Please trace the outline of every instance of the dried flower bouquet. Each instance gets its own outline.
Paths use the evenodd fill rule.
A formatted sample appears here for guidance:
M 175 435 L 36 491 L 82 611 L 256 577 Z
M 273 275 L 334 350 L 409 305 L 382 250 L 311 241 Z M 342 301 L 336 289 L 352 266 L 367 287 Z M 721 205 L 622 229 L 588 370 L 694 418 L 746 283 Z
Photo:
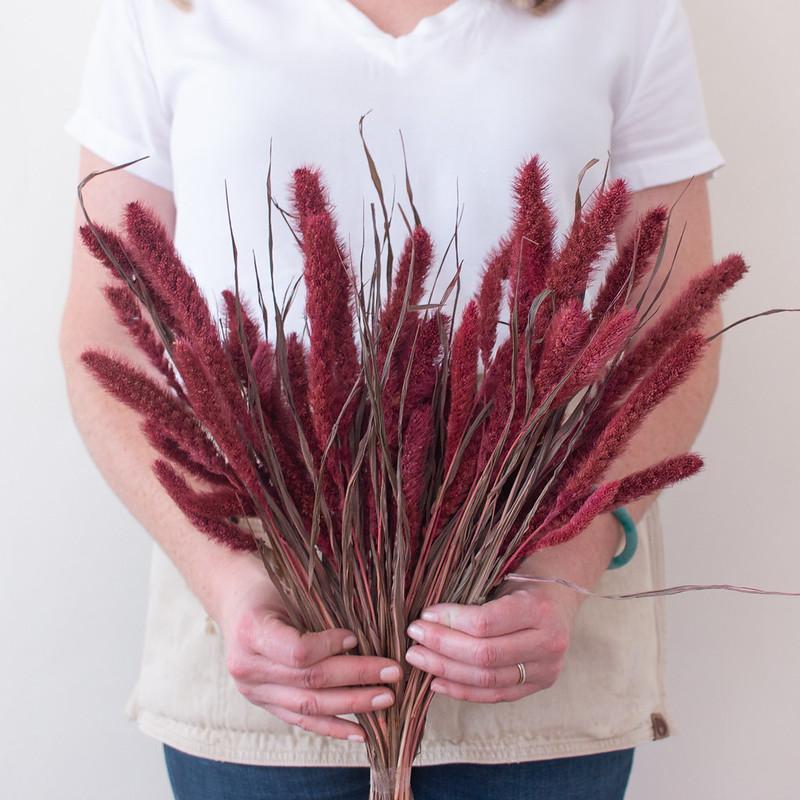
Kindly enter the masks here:
M 434 247 L 409 194 L 406 242 L 395 259 L 380 179 L 366 150 L 385 221 L 383 237 L 372 213 L 376 255 L 366 281 L 343 246 L 319 169 L 304 166 L 293 173 L 291 214 L 278 207 L 268 180 L 271 271 L 273 206 L 282 212 L 302 249 L 308 337 L 283 330 L 288 304 L 258 292 L 258 314 L 239 294 L 235 244 L 235 289 L 223 294 L 225 314 L 220 325 L 156 216 L 136 201 L 127 206 L 119 233 L 87 221 L 82 240 L 114 278 L 103 290 L 118 319 L 163 378 L 158 381 L 120 357 L 95 347 L 82 354 L 84 364 L 109 393 L 141 414 L 143 432 L 160 456 L 152 467 L 168 494 L 200 531 L 230 549 L 257 550 L 271 579 L 283 592 L 293 623 L 301 629 L 348 628 L 358 635 L 358 652 L 405 660 L 407 624 L 425 607 L 440 602 L 481 603 L 528 554 L 578 536 L 596 516 L 690 476 L 703 466 L 698 455 L 687 453 L 614 481 L 602 477 L 649 413 L 684 381 L 703 356 L 708 339 L 700 330 L 704 317 L 747 270 L 740 255 L 729 255 L 690 282 L 667 308 L 660 309 L 668 210 L 657 206 L 639 219 L 633 237 L 620 248 L 591 304 L 585 302 L 588 282 L 630 204 L 625 181 L 604 182 L 589 204 L 580 206 L 562 246 L 555 247 L 556 219 L 547 201 L 547 172 L 538 156 L 521 165 L 512 184 L 515 210 L 510 228 L 486 259 L 478 292 L 464 304 L 457 327 L 452 325 L 459 294 L 458 272 L 434 303 L 425 293 L 433 269 Z M 410 771 L 424 731 L 431 676 L 408 666 L 390 709 L 359 715 L 373 772 L 373 797 L 411 798 Z M 634 344 L 631 339 L 658 310 L 658 317 Z

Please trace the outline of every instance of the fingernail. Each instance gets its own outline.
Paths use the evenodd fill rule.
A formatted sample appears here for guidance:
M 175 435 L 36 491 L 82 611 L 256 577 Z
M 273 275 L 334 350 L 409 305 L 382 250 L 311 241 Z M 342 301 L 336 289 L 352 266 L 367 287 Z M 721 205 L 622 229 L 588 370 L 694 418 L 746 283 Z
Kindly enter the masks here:
M 394 696 L 390 693 L 382 693 L 375 696 L 372 700 L 372 704 L 373 708 L 385 708 L 393 704 L 394 700 Z
M 420 641 L 422 641 L 424 637 L 424 631 L 422 627 L 416 623 L 413 623 L 408 627 L 407 632 L 410 637 Z
M 350 649 L 356 646 L 357 642 L 357 638 L 351 634 L 346 637 L 343 642 L 343 649 Z
M 425 658 L 424 655 L 419 648 L 412 646 L 406 653 L 406 660 L 416 666 L 424 666 L 425 662 Z
M 347 737 L 349 741 L 359 742 L 363 743 L 365 740 L 364 736 L 360 734 L 351 734 Z
M 379 673 L 379 677 L 382 682 L 393 682 L 398 680 L 401 676 L 401 671 L 399 667 L 393 666 L 382 668 Z
M 437 681 L 432 681 L 430 686 L 431 691 L 444 693 L 444 688 L 442 684 Z
M 423 620 L 431 622 L 439 622 L 439 616 L 436 612 L 428 610 L 424 610 L 420 615 Z

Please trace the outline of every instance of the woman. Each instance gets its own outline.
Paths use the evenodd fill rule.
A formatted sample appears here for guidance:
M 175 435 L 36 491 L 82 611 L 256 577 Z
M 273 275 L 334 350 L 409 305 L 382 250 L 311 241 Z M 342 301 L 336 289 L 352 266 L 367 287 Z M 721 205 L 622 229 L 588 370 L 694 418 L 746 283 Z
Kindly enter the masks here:
M 712 259 L 706 178 L 724 163 L 708 132 L 687 20 L 679 0 L 567 0 L 519 5 L 503 0 L 225 0 L 197 0 L 189 13 L 166 0 L 107 0 L 95 30 L 79 106 L 67 127 L 82 145 L 80 174 L 147 155 L 149 159 L 89 184 L 86 201 L 96 220 L 116 226 L 123 203 L 139 198 L 158 211 L 204 290 L 214 298 L 233 281 L 223 183 L 228 183 L 239 250 L 265 258 L 265 179 L 270 141 L 276 198 L 283 201 L 292 169 L 308 162 L 322 167 L 343 233 L 356 253 L 373 194 L 358 134 L 358 119 L 369 110 L 364 133 L 388 192 L 403 181 L 402 129 L 416 205 L 442 250 L 453 230 L 457 197 L 463 212 L 458 233 L 464 293 L 473 292 L 486 253 L 508 226 L 514 170 L 534 152 L 549 166 L 550 199 L 563 234 L 571 219 L 577 175 L 589 158 L 610 159 L 610 174 L 628 179 L 635 201 L 618 234 L 625 239 L 643 209 L 675 203 L 666 254 L 671 260 L 684 220 L 688 222 L 663 303 Z M 77 362 L 80 351 L 99 342 L 143 364 L 101 300 L 102 271 L 77 244 L 71 286 L 62 324 L 61 348 L 75 420 L 102 474 L 154 539 L 147 635 L 139 680 L 125 710 L 144 732 L 162 741 L 176 798 L 365 798 L 368 780 L 361 730 L 350 713 L 391 704 L 400 665 L 387 659 L 351 654 L 348 630 L 300 634 L 289 626 L 276 593 L 252 554 L 233 554 L 199 535 L 164 494 L 148 467 L 153 457 L 133 414 L 103 393 Z M 671 733 L 663 679 L 663 617 L 660 602 L 592 603 L 560 587 L 530 584 L 476 607 L 438 606 L 412 625 L 408 661 L 434 674 L 436 692 L 414 778 L 416 798 L 584 798 L 615 800 L 624 796 L 635 746 Z M 605 570 L 621 541 L 618 526 L 609 514 L 572 542 L 536 553 L 523 565 L 529 573 L 558 575 L 602 591 L 630 591 L 663 583 L 660 526 L 652 497 L 628 508 L 640 528 L 641 548 L 623 570 Z M 633 470 L 689 448 L 703 421 L 715 387 L 719 351 L 715 345 L 691 379 L 651 417 L 608 476 Z M 275 259 L 279 293 L 298 275 L 299 257 L 290 232 L 276 228 Z M 603 178 L 596 167 L 585 181 L 584 194 Z M 301 327 L 302 295 L 288 326 Z M 254 296 L 253 279 L 245 274 L 243 293 Z M 394 216 L 393 236 L 402 236 L 402 222 Z M 709 329 L 719 328 L 718 312 L 708 319 Z

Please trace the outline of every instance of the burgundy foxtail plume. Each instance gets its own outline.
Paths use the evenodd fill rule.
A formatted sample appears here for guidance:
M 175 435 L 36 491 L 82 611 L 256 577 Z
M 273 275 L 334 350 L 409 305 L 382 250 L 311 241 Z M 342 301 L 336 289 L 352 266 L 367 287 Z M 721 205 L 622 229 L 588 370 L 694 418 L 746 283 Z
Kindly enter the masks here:
M 585 491 L 604 471 L 618 455 L 649 412 L 670 393 L 682 383 L 705 352 L 706 342 L 704 335 L 692 330 L 684 335 L 661 357 L 653 368 L 635 388 L 603 431 L 594 447 L 578 470 L 567 482 L 561 493 L 562 500 L 560 505 Z
M 377 346 L 378 367 L 382 376 L 385 371 L 386 360 L 393 339 L 395 342 L 384 386 L 384 417 L 388 440 L 391 447 L 396 448 L 398 440 L 398 418 L 402 389 L 416 333 L 421 324 L 419 313 L 412 308 L 421 302 L 433 254 L 432 242 L 424 226 L 417 225 L 405 242 L 391 292 L 379 316 L 379 338 Z M 415 352 L 415 360 L 419 361 L 420 355 Z M 416 346 L 418 351 L 421 344 L 418 339 Z M 406 309 L 403 315 L 404 304 Z
M 175 487 L 179 487 L 180 505 L 203 517 L 224 519 L 237 518 L 245 515 L 246 508 L 236 493 L 230 489 L 215 488 L 207 491 L 199 491 L 191 487 L 174 467 L 162 459 L 157 459 L 154 463 L 154 470 L 161 481 L 165 478 Z
M 429 402 L 434 391 L 442 348 L 441 334 L 442 330 L 446 330 L 450 319 L 443 313 L 438 311 L 419 323 L 418 332 L 411 359 L 411 368 L 406 397 L 405 417 L 409 416 L 407 412 Z
M 257 345 L 253 363 L 262 411 L 261 422 L 268 433 L 278 461 L 282 468 L 283 478 L 304 523 L 311 529 L 314 503 L 314 491 L 308 471 L 304 463 L 296 424 L 284 397 L 281 381 L 276 367 L 274 349 L 270 343 L 262 341 Z M 325 533 L 318 538 L 317 543 L 324 553 L 331 553 Z M 290 352 L 287 346 L 287 362 Z
M 535 298 L 545 287 L 547 266 L 551 260 L 556 222 L 546 197 L 548 190 L 548 174 L 538 156 L 534 156 L 519 169 L 514 180 L 513 192 L 516 201 L 509 268 L 509 276 L 512 290 L 510 300 L 512 310 L 516 304 L 520 331 L 525 330 L 529 311 Z
M 717 304 L 720 298 L 742 278 L 748 269 L 740 254 L 732 254 L 690 281 L 686 287 L 654 321 L 638 342 L 623 359 L 607 385 L 605 392 L 606 403 L 611 402 L 621 397 L 646 370 L 684 330 L 698 326 Z
M 316 441 L 313 432 L 312 418 L 309 403 L 309 394 L 307 368 L 307 352 L 304 344 L 296 332 L 291 332 L 287 339 L 287 363 L 288 375 L 292 396 L 302 429 L 312 449 Z M 319 461 L 319 451 L 316 455 Z
M 481 441 L 478 462 L 478 471 L 483 470 L 500 441 L 512 410 L 515 392 L 510 380 L 513 351 L 507 339 L 498 349 L 492 364 L 492 369 L 487 375 L 481 388 L 481 396 L 492 399 L 493 405 L 481 430 Z
M 607 317 L 591 335 L 586 345 L 578 357 L 569 375 L 553 404 L 557 406 L 566 401 L 587 385 L 598 379 L 611 358 L 616 355 L 631 335 L 637 321 L 635 309 L 624 308 L 612 316 Z
M 124 225 L 136 264 L 158 302 L 158 308 L 167 310 L 167 323 L 176 334 L 191 336 L 192 340 L 203 338 L 219 342 L 219 335 L 205 298 L 196 281 L 188 271 L 177 253 L 171 237 L 158 217 L 139 201 L 127 203 L 124 214 Z
M 641 497 L 656 493 L 699 472 L 703 466 L 703 460 L 699 455 L 692 453 L 687 453 L 676 457 L 665 459 L 655 465 L 630 475 L 621 480 L 616 500 L 618 505 L 626 505 Z
M 131 277 L 130 265 L 129 263 L 130 255 L 127 251 L 122 240 L 114 230 L 102 225 L 95 225 L 98 235 L 116 262 L 126 270 L 127 274 Z M 79 230 L 82 242 L 87 249 L 111 274 L 117 280 L 122 281 L 123 277 L 119 273 L 117 267 L 110 258 L 88 224 L 83 224 Z
M 465 434 L 472 414 L 477 392 L 480 325 L 479 312 L 477 302 L 473 299 L 465 308 L 453 341 L 449 378 L 450 382 L 450 407 L 447 425 L 444 470 L 448 470 L 459 445 Z
M 409 419 L 408 432 L 403 445 L 401 471 L 406 513 L 410 534 L 410 549 L 412 553 L 416 550 L 420 534 L 422 515 L 421 505 L 427 483 L 428 452 L 431 446 L 433 427 L 433 412 L 430 405 L 416 407 L 411 413 Z
M 359 366 L 354 337 L 354 321 L 351 300 L 352 289 L 348 264 L 343 245 L 340 241 L 326 194 L 321 185 L 318 170 L 306 167 L 295 170 L 293 184 L 293 203 L 298 214 L 304 258 L 304 274 L 306 289 L 306 310 L 311 332 L 308 366 L 310 403 L 318 445 L 324 449 L 333 430 L 338 415 L 359 375 Z M 341 427 L 347 429 L 349 414 Z
M 258 346 L 262 339 L 259 325 L 254 320 L 254 316 L 247 303 L 237 298 L 235 293 L 229 290 L 223 290 L 222 295 L 225 307 L 224 322 L 227 337 L 226 348 L 238 376 L 244 385 L 248 384 L 248 379 L 245 356 L 245 351 L 251 361 Z M 240 314 L 244 333 L 244 341 L 240 338 L 239 323 Z
M 186 341 L 180 339 L 175 341 L 173 349 L 174 362 L 183 378 L 187 395 L 194 411 L 212 435 L 226 457 L 231 470 L 250 494 L 257 507 L 266 509 L 267 505 L 262 482 L 248 449 L 247 441 L 238 425 L 238 419 L 234 412 L 208 382 L 205 371 L 200 363 L 197 355 Z
M 625 304 L 628 286 L 631 293 L 636 289 L 651 266 L 651 259 L 661 245 L 665 231 L 668 214 L 667 206 L 658 206 L 645 213 L 639 221 L 634 235 L 626 242 L 618 256 L 611 263 L 592 305 L 592 323 L 598 325 L 604 315 L 617 311 Z
M 531 528 L 521 543 L 509 559 L 504 569 L 504 574 L 517 568 L 521 560 L 540 549 L 569 541 L 584 531 L 598 515 L 608 512 L 616 503 L 616 498 L 619 488 L 619 481 L 611 481 L 600 486 L 589 493 L 575 512 L 560 526 L 552 530 Z
M 583 297 L 586 289 L 592 266 L 609 244 L 629 205 L 630 197 L 626 182 L 618 178 L 599 194 L 588 211 L 576 218 L 569 235 L 557 257 L 551 261 L 547 276 L 547 285 L 561 301 L 574 296 Z
M 153 294 L 170 310 L 172 331 L 191 342 L 191 347 L 196 355 L 194 365 L 205 377 L 196 386 L 203 385 L 205 391 L 218 394 L 216 405 L 229 417 L 233 417 L 243 426 L 245 435 L 253 442 L 258 441 L 256 430 L 241 393 L 241 386 L 230 359 L 223 346 L 217 326 L 212 316 L 206 300 L 195 279 L 188 271 L 180 258 L 164 225 L 155 214 L 139 202 L 133 202 L 126 205 L 124 220 L 129 242 L 132 246 L 138 268 L 152 288 Z
M 433 257 L 433 248 L 429 234 L 423 226 L 417 225 L 407 238 L 401 255 L 393 286 L 380 318 L 379 364 L 382 368 L 390 344 L 400 320 L 404 303 L 408 294 L 408 306 L 417 306 L 423 298 L 425 284 Z M 407 313 L 402 325 L 406 336 L 411 329 L 415 314 Z
M 222 545 L 233 551 L 251 551 L 256 549 L 252 535 L 242 530 L 235 525 L 221 518 L 239 513 L 236 502 L 230 498 L 229 493 L 209 493 L 206 497 L 190 488 L 183 478 L 166 462 L 159 459 L 153 465 L 153 469 L 159 481 L 174 502 L 194 524 Z
M 157 337 L 150 323 L 142 316 L 140 303 L 129 287 L 124 285 L 106 285 L 103 290 L 107 300 L 114 310 L 117 319 L 127 330 L 133 341 L 148 358 L 150 362 L 164 377 L 177 396 L 183 398 L 183 390 L 175 375 L 174 371 L 166 356 L 164 345 Z
M 105 389 L 120 401 L 147 419 L 152 419 L 162 426 L 189 455 L 202 466 L 212 472 L 221 472 L 224 463 L 193 415 L 176 399 L 140 369 L 131 365 L 117 357 L 108 355 L 96 349 L 91 349 L 83 352 L 80 359 Z
M 545 396 L 553 389 L 569 367 L 578 357 L 585 343 L 589 325 L 588 315 L 583 309 L 578 298 L 569 298 L 554 314 L 544 338 L 540 364 L 534 382 L 537 399 L 541 400 Z
M 480 330 L 479 336 L 482 361 L 485 369 L 488 365 L 495 345 L 502 296 L 503 282 L 509 275 L 509 268 L 511 248 L 511 243 L 510 239 L 504 239 L 495 249 L 487 260 L 482 275 L 477 302 L 479 308 Z
M 601 514 L 607 512 L 616 505 L 619 488 L 619 481 L 611 481 L 600 486 L 592 492 L 573 517 L 561 527 L 549 533 L 540 540 L 539 548 L 553 546 L 568 541 L 584 531 L 593 520 Z
M 413 330 L 409 332 L 408 341 L 404 343 L 402 355 L 393 366 L 386 384 L 384 395 L 384 422 L 388 443 L 393 449 L 398 446 L 401 422 L 404 430 L 407 425 L 412 411 L 422 405 L 429 403 L 435 387 L 441 346 L 440 326 L 447 324 L 447 317 L 440 312 L 436 312 L 426 319 L 415 319 Z M 410 370 L 405 398 L 405 402 L 401 405 L 407 369 Z M 402 420 L 399 418 L 402 409 Z
M 225 474 L 226 465 L 220 456 L 219 471 L 212 471 L 203 466 L 189 454 L 189 453 L 168 430 L 164 428 L 162 424 L 153 418 L 148 418 L 142 421 L 141 428 L 148 441 L 154 449 L 172 463 L 178 465 L 188 473 L 212 485 L 229 487 L 231 484 Z M 251 507 L 248 515 L 254 514 L 255 510 Z

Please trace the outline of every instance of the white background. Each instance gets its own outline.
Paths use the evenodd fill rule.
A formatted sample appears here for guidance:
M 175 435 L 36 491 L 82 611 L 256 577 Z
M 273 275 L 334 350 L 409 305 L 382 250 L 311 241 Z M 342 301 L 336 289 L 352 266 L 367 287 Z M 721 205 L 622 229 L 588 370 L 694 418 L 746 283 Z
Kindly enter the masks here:
M 5 0 L 0 28 L 0 149 L 3 164 L 0 193 L 2 369 L 1 373 L 3 547 L 0 559 L 0 679 L 0 796 L 16 800 L 167 800 L 171 798 L 158 742 L 142 736 L 121 709 L 138 673 L 150 541 L 99 477 L 70 421 L 57 349 L 57 334 L 70 266 L 77 149 L 61 129 L 75 103 L 85 48 L 99 2 L 46 4 L 29 0 Z M 688 594 L 668 599 L 669 688 L 680 734 L 637 749 L 629 800 L 796 798 L 800 685 L 800 600 L 721 594 Z M 800 590 L 800 527 L 798 521 L 800 418 L 800 315 L 761 319 L 726 336 L 721 387 L 697 446 L 709 464 L 701 476 L 663 496 L 669 582 L 727 582 Z M 798 216 L 800 117 L 799 6 L 789 0 L 772 0 L 768 8 L 751 0 L 685 0 L 693 25 L 712 131 L 728 163 L 711 184 L 716 255 L 743 251 L 753 272 L 725 304 L 728 320 L 776 305 L 800 305 L 800 224 Z

